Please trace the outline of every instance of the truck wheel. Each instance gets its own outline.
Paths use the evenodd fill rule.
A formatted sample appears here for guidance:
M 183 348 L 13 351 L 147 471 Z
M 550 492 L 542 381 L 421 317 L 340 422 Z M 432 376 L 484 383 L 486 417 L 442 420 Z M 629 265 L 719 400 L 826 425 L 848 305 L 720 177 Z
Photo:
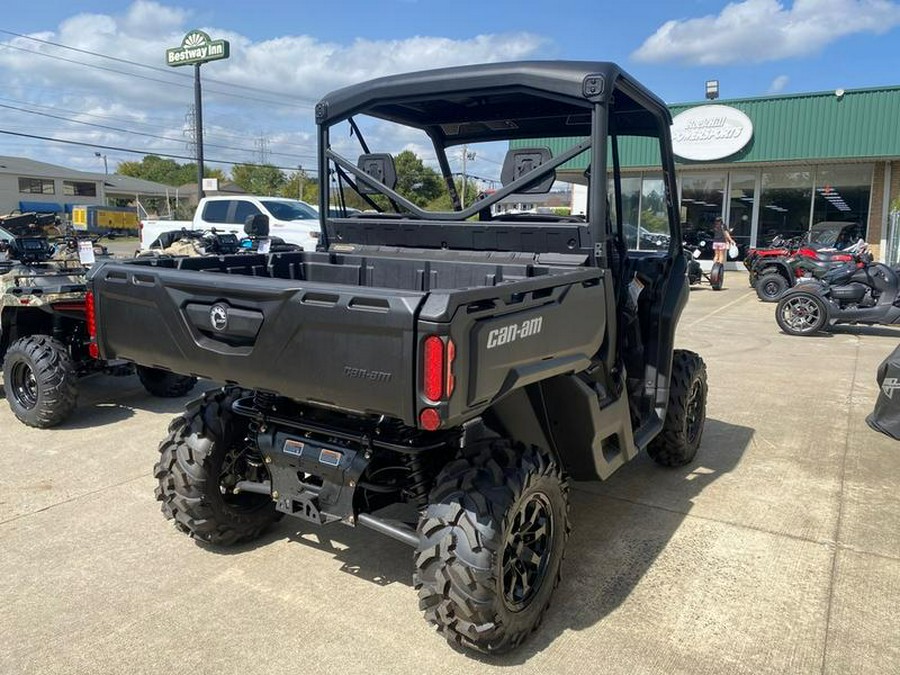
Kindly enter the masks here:
M 158 483 L 156 497 L 166 518 L 174 521 L 176 528 L 201 541 L 220 546 L 232 545 L 257 538 L 279 517 L 272 499 L 267 495 L 252 493 L 234 493 L 234 486 L 240 480 L 269 481 L 269 474 L 262 459 L 247 441 L 249 420 L 231 412 L 234 401 L 250 392 L 232 387 L 210 391 L 188 404 L 186 411 L 169 425 L 169 436 L 160 445 L 160 458 L 153 471 Z
M 825 328 L 828 318 L 828 310 L 824 302 L 818 295 L 809 292 L 801 291 L 783 295 L 776 308 L 776 320 L 780 328 L 786 333 L 799 336 L 815 334 Z
M 185 376 L 159 369 L 137 365 L 136 370 L 139 380 L 149 394 L 154 396 L 166 398 L 172 398 L 184 396 L 191 391 L 197 382 L 197 377 Z
M 700 356 L 693 352 L 682 350 L 675 350 L 674 355 L 667 410 L 662 431 L 648 446 L 648 453 L 653 460 L 662 466 L 676 467 L 686 465 L 694 459 L 700 445 L 705 422 L 707 391 L 707 378 L 705 365 Z
M 77 398 L 76 377 L 71 358 L 65 345 L 57 340 L 45 335 L 34 335 L 16 340 L 8 349 L 3 364 L 4 385 L 6 397 L 15 416 L 26 425 L 39 428 L 53 427 L 63 422 L 75 409 Z
M 498 653 L 513 649 L 539 625 L 558 581 L 568 533 L 568 483 L 557 461 L 548 453 L 503 439 L 487 439 L 462 450 L 439 474 L 418 527 L 420 542 L 415 555 L 414 581 L 425 616 L 450 643 L 483 652 Z
M 786 290 L 790 287 L 788 281 L 777 269 L 763 273 L 759 278 L 755 288 L 758 298 L 764 302 L 776 302 Z

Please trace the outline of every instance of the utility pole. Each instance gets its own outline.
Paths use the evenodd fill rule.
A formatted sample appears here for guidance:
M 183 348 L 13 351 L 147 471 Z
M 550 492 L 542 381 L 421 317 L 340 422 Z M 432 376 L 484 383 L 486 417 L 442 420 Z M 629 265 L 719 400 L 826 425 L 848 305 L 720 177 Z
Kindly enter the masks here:
M 298 165 L 298 200 L 303 201 L 303 194 L 304 180 L 303 169 L 302 165 Z
M 263 135 L 261 135 L 254 141 L 258 151 L 259 163 L 261 165 L 268 164 L 269 158 L 268 139 Z
M 195 135 L 197 166 L 198 203 L 205 196 L 203 188 L 204 164 L 203 141 L 202 104 L 202 98 L 200 72 L 201 63 L 194 63 L 195 83 L 194 89 L 195 97 Z
M 467 180 L 467 160 L 475 161 L 476 157 L 476 152 L 469 152 L 466 145 L 464 145 L 462 151 L 462 179 L 461 202 L 461 208 L 465 210 L 466 202 Z

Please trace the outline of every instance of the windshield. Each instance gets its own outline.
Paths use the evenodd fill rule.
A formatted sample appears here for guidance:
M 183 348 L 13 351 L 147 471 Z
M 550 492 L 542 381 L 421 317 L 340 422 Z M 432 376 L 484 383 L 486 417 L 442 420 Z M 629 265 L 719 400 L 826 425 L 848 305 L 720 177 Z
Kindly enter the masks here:
M 1 227 L 0 228 L 0 240 L 5 241 L 10 241 L 14 239 L 13 235 L 9 232 Z
M 266 209 L 277 219 L 286 221 L 299 220 L 318 220 L 318 213 L 311 207 L 299 201 L 286 201 L 262 200 L 261 202 Z
M 830 223 L 824 222 L 813 225 L 809 233 L 809 243 L 844 248 L 856 242 L 861 236 L 861 229 L 857 223 L 836 222 Z

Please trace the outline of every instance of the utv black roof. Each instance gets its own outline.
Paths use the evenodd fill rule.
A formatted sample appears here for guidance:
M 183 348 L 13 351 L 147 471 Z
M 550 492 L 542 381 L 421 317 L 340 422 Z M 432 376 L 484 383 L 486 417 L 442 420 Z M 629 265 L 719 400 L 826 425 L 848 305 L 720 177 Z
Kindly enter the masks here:
M 409 73 L 385 77 L 346 87 L 327 94 L 316 106 L 316 121 L 325 127 L 360 113 L 422 129 L 443 145 L 502 139 L 589 135 L 590 131 L 590 109 L 594 103 L 608 104 L 615 94 L 615 127 L 618 132 L 638 135 L 658 133 L 659 121 L 671 124 L 671 116 L 664 102 L 645 88 L 614 63 L 581 61 L 524 61 L 465 66 Z

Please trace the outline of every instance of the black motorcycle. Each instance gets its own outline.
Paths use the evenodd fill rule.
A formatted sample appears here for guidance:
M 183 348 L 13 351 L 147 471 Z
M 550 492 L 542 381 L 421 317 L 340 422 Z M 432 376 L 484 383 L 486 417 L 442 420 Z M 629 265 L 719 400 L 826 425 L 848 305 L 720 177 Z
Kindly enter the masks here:
M 885 325 L 900 324 L 900 277 L 897 270 L 883 264 L 870 262 L 849 263 L 829 271 L 819 280 L 804 280 L 783 294 L 776 307 L 776 321 L 782 330 L 791 335 L 809 335 L 822 331 L 835 324 L 878 324 Z

